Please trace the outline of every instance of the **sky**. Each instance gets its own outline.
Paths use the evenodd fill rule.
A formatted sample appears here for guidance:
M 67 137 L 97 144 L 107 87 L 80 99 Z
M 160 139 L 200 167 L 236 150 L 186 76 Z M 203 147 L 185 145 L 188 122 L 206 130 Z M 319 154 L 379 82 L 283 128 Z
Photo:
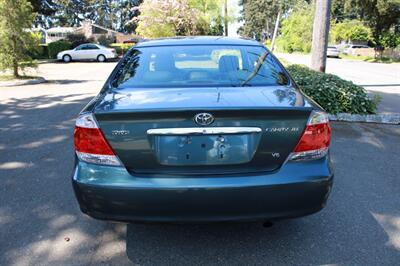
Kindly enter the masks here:
M 237 18 L 240 16 L 240 11 L 239 0 L 228 0 L 228 8 L 229 12 L 231 9 L 233 12 L 234 17 Z M 228 36 L 233 37 L 239 37 L 239 35 L 237 33 L 237 31 L 241 24 L 241 23 L 236 21 L 234 22 L 229 24 L 228 29 Z

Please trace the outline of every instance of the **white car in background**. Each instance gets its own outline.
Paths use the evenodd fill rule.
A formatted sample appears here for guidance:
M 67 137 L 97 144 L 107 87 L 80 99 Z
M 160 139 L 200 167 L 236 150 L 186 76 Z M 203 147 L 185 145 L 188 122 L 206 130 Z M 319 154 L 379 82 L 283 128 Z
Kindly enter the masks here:
M 356 50 L 354 49 L 368 49 L 372 48 L 366 45 L 347 45 L 343 51 L 344 54 L 349 55 L 356 55 L 355 52 Z
M 57 60 L 61 60 L 67 63 L 73 61 L 73 60 L 77 61 L 82 60 L 96 60 L 99 62 L 104 62 L 110 59 L 114 59 L 118 56 L 115 49 L 108 48 L 101 45 L 88 43 L 90 44 L 82 44 L 76 47 L 75 49 L 63 51 L 57 54 Z
M 340 51 L 334 46 L 328 46 L 327 51 L 327 57 L 332 57 L 339 58 Z

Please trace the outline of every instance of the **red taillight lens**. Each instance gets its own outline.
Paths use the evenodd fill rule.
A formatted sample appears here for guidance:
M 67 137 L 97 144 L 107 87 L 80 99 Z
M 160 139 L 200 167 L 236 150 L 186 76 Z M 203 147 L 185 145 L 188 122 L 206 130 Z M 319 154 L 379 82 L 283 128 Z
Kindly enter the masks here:
M 90 114 L 84 114 L 78 117 L 75 128 L 74 133 L 74 143 L 77 156 L 79 160 L 84 162 L 91 163 L 106 165 L 118 166 L 122 166 L 122 164 L 114 153 L 111 147 L 105 138 L 102 132 L 98 127 L 97 123 L 93 115 L 89 113 Z
M 313 111 L 310 116 L 309 120 L 305 129 L 297 145 L 294 150 L 291 154 L 289 158 L 291 160 L 308 160 L 319 159 L 327 155 L 329 147 L 331 136 L 331 130 L 328 117 L 325 113 L 318 111 Z
M 330 141 L 331 131 L 329 123 L 322 123 L 324 124 L 307 125 L 305 130 L 301 138 L 294 151 L 295 152 L 301 152 L 319 149 L 329 147 Z
M 100 129 L 96 128 L 89 128 L 75 127 L 74 134 L 74 142 L 76 151 L 86 153 L 102 155 L 114 155 L 113 151 L 105 139 Z

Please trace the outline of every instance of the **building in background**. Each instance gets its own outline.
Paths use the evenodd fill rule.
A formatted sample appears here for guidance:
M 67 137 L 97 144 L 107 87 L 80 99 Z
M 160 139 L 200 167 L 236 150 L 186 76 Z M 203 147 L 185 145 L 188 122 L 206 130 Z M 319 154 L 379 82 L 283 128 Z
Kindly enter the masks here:
M 74 33 L 80 28 L 74 27 L 56 27 L 45 30 L 44 29 L 45 39 L 45 43 L 49 43 L 61 40 L 66 38 L 68 34 L 73 33 Z
M 92 38 L 96 40 L 101 36 L 105 36 L 113 38 L 116 43 L 122 43 L 138 36 L 126 34 L 109 29 L 93 23 L 89 20 L 85 20 L 80 27 L 55 27 L 44 31 L 45 37 L 45 43 L 49 43 L 60 40 L 66 38 L 68 34 L 84 34 L 88 38 Z

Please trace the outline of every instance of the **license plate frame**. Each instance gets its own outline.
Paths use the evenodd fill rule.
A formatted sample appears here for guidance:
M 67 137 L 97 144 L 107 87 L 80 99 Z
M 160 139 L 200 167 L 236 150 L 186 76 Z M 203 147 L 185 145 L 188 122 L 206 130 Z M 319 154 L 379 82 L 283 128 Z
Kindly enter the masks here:
M 221 134 L 199 135 L 166 135 L 154 136 L 154 151 L 158 161 L 161 165 L 180 166 L 220 165 L 237 164 L 243 164 L 251 161 L 257 148 L 259 141 L 259 134 L 253 134 Z

